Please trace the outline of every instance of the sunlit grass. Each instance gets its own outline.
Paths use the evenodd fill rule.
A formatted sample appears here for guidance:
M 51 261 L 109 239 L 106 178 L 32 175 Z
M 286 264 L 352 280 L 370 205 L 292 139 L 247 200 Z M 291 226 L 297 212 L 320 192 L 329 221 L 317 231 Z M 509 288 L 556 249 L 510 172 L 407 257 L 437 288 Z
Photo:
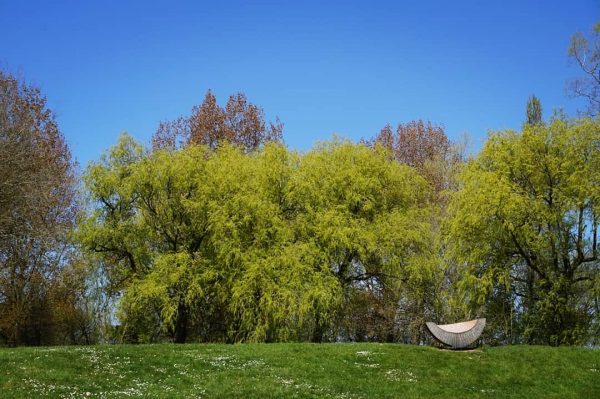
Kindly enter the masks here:
M 120 398 L 124 397 L 167 398 L 460 398 L 468 397 L 509 398 L 600 398 L 600 351 L 580 348 L 560 348 L 517 346 L 457 352 L 439 350 L 434 348 L 388 344 L 324 344 L 188 345 L 109 346 L 0 349 L 0 398 Z

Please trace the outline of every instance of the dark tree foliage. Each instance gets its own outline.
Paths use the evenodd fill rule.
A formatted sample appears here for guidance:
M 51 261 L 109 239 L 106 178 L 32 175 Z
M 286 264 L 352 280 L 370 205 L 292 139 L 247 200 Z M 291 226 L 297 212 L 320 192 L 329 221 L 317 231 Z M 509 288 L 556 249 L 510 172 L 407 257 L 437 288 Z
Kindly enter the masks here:
M 463 157 L 459 148 L 449 140 L 443 127 L 421 120 L 417 120 L 403 124 L 399 124 L 394 132 L 391 125 L 387 124 L 369 144 L 380 144 L 388 150 L 396 161 L 413 167 L 429 182 L 437 193 L 452 186 L 452 176 L 454 167 L 462 161 Z
M 540 125 L 542 122 L 542 109 L 540 100 L 533 94 L 529 99 L 527 103 L 527 108 L 526 112 L 527 118 L 527 124 L 532 125 Z
M 246 151 L 250 151 L 269 141 L 282 141 L 283 124 L 277 119 L 275 123 L 265 121 L 263 109 L 249 102 L 243 93 L 237 93 L 230 96 L 224 108 L 218 105 L 215 95 L 209 90 L 200 106 L 193 106 L 191 117 L 180 117 L 173 121 L 160 123 L 159 127 L 153 137 L 152 142 L 154 148 L 175 148 L 192 144 L 205 145 L 213 149 L 225 142 L 239 146 Z
M 74 224 L 77 211 L 73 161 L 63 136 L 59 130 L 52 111 L 47 108 L 45 98 L 36 87 L 28 86 L 14 76 L 0 71 L 0 340 L 11 345 L 26 344 L 43 344 L 52 342 L 56 333 L 56 319 L 61 318 L 60 309 L 67 311 L 68 305 L 62 296 L 51 295 L 57 285 L 68 257 L 72 255 L 72 247 L 69 243 L 68 234 Z M 76 311 L 73 305 L 69 311 Z

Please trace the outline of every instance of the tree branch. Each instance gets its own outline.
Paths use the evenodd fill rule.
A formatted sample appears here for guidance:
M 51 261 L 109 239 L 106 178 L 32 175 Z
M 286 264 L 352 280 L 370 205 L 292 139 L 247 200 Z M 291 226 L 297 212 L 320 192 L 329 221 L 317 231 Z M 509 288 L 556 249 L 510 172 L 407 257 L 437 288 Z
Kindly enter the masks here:
M 525 251 L 520 244 L 517 239 L 513 232 L 510 232 L 511 237 L 513 242 L 517 248 L 519 252 L 520 255 L 522 256 L 529 267 L 540 275 L 541 277 L 546 278 L 546 275 L 534 264 L 532 259 L 531 258 Z

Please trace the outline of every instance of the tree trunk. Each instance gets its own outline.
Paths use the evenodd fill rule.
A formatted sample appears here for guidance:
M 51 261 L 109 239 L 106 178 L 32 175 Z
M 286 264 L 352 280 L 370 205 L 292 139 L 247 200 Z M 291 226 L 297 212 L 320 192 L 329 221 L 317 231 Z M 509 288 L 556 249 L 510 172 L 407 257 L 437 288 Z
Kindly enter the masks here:
M 174 332 L 174 343 L 185 343 L 187 339 L 188 314 L 187 306 L 181 300 L 178 305 L 177 318 L 175 323 Z
M 526 289 L 524 302 L 525 308 L 525 314 L 531 314 L 534 310 L 535 300 L 534 302 L 535 280 L 535 275 L 534 270 L 529 267 L 527 269 Z M 527 340 L 527 344 L 533 344 L 533 337 L 529 336 Z
M 312 342 L 315 343 L 320 343 L 323 341 L 324 333 L 325 328 L 324 327 L 321 322 L 321 319 L 318 313 L 316 314 L 315 323 L 315 328 L 312 337 Z

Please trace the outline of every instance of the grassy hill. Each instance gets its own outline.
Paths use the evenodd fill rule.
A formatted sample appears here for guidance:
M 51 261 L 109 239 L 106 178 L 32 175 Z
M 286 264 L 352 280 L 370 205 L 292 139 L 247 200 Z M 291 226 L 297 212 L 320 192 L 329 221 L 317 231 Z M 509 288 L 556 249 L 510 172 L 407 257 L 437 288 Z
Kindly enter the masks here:
M 433 348 L 390 344 L 292 344 L 210 345 L 191 344 L 181 345 L 66 347 L 0 349 L 0 398 L 121 398 L 125 397 L 166 398 L 472 398 L 600 398 L 600 350 L 520 346 L 489 348 L 472 351 L 453 352 Z

